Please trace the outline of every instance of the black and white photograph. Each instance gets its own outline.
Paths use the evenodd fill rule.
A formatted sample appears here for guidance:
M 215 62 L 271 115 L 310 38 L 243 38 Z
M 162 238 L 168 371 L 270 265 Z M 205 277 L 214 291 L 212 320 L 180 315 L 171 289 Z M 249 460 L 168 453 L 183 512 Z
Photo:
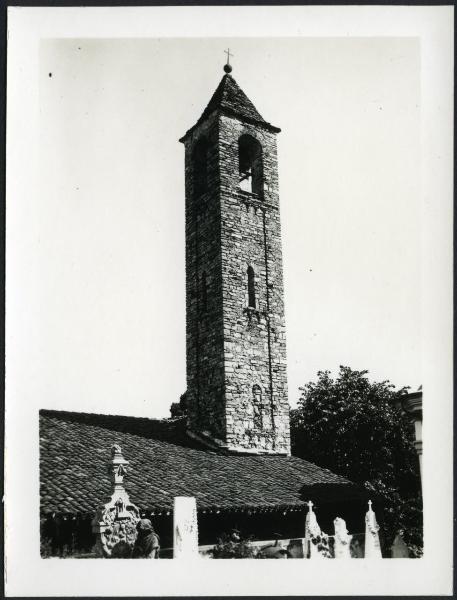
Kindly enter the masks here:
M 450 594 L 452 589 L 452 73 L 453 8 L 449 7 L 257 7 L 11 8 L 8 59 L 6 274 L 6 547 L 8 595 L 163 595 Z M 21 552 L 28 556 L 34 580 L 20 576 Z M 291 567 L 258 561 L 288 558 Z

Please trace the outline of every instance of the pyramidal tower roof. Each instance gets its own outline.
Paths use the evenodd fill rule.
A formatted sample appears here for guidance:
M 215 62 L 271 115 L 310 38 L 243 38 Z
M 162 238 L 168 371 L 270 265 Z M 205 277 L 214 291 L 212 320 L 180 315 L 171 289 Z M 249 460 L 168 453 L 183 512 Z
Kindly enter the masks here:
M 226 73 L 223 77 L 202 114 L 194 126 L 190 128 L 180 140 L 182 142 L 189 136 L 196 127 L 216 111 L 229 116 L 237 117 L 246 122 L 260 126 L 268 130 L 276 133 L 281 132 L 279 128 L 274 126 L 268 122 L 262 117 L 253 104 L 240 87 L 230 73 Z

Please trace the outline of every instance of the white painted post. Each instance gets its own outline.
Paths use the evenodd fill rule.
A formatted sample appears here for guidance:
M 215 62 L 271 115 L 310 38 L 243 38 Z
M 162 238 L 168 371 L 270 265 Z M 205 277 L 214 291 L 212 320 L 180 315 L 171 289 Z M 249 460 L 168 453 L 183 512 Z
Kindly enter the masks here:
M 365 533 L 365 554 L 364 558 L 377 559 L 382 558 L 379 536 L 378 532 L 379 528 L 374 511 L 372 509 L 372 503 L 370 499 L 368 502 L 368 510 L 365 519 L 366 526 Z
M 195 497 L 174 497 L 173 528 L 173 558 L 182 558 L 193 559 L 199 557 L 198 546 L 198 528 L 196 502 Z
M 353 536 L 348 533 L 344 519 L 337 517 L 334 521 L 334 529 L 335 533 L 334 542 L 334 548 L 335 558 L 345 558 L 343 559 L 351 558 L 350 551 L 350 544 Z

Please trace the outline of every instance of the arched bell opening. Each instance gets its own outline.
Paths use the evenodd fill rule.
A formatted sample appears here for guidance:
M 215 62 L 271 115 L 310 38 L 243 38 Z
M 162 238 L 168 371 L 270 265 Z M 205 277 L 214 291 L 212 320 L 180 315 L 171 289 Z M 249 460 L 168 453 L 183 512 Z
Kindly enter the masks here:
M 256 139 L 249 135 L 245 134 L 240 137 L 238 142 L 239 152 L 239 182 L 240 188 L 244 191 L 261 196 L 263 189 L 263 173 L 262 146 Z

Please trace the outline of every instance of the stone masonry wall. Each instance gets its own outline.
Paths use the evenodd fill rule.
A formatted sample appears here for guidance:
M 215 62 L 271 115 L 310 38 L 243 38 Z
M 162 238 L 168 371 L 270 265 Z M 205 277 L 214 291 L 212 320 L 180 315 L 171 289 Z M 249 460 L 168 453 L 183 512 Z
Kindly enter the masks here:
M 283 281 L 278 189 L 276 135 L 256 125 L 248 125 L 233 117 L 213 114 L 208 120 L 198 126 L 185 141 L 186 197 L 186 275 L 187 399 L 189 414 L 189 428 L 196 433 L 206 435 L 234 451 L 255 452 L 290 453 L 289 412 L 287 392 Z M 243 134 L 251 135 L 262 145 L 264 190 L 262 197 L 241 190 L 239 184 L 238 138 Z M 208 142 L 208 178 L 206 192 L 197 196 L 193 152 L 195 145 L 204 136 Z M 254 268 L 256 304 L 255 309 L 248 307 L 247 268 Z M 202 297 L 201 276 L 205 271 L 207 280 L 206 309 Z
M 222 299 L 220 230 L 221 224 L 219 185 L 218 126 L 217 119 L 213 118 L 201 125 L 185 142 L 186 230 L 186 325 L 187 401 L 190 430 L 208 435 L 219 440 L 225 440 L 225 412 L 224 397 Z M 206 138 L 208 144 L 207 165 L 207 188 L 203 193 L 197 194 L 196 173 L 194 162 L 194 149 L 198 141 Z M 201 283 L 202 273 L 206 273 L 206 305 Z
M 221 232 L 224 346 L 226 431 L 228 448 L 290 453 L 289 410 L 287 391 L 286 355 L 281 238 L 279 212 L 276 135 L 257 126 L 245 124 L 234 118 L 221 116 L 219 127 L 219 149 L 222 226 Z M 264 187 L 263 198 L 241 190 L 239 184 L 238 138 L 245 133 L 258 140 L 262 146 Z M 256 309 L 248 307 L 247 270 L 250 265 L 255 270 Z

